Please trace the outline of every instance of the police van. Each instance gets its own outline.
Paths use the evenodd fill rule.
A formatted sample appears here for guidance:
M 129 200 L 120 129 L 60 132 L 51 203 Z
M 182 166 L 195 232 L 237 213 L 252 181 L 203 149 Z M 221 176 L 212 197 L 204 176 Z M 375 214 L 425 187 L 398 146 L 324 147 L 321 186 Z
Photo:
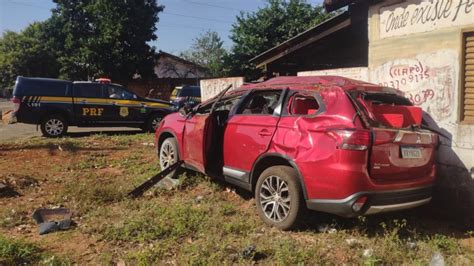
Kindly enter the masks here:
M 163 117 L 171 112 L 171 104 L 165 101 L 140 97 L 122 86 L 103 79 L 98 82 L 80 81 L 73 82 L 64 80 L 41 78 L 31 78 L 18 76 L 16 81 L 12 100 L 14 107 L 11 118 L 16 122 L 39 125 L 44 136 L 49 137 L 58 137 L 65 134 L 69 126 L 88 127 L 120 126 L 129 127 L 137 127 L 147 131 L 154 131 Z

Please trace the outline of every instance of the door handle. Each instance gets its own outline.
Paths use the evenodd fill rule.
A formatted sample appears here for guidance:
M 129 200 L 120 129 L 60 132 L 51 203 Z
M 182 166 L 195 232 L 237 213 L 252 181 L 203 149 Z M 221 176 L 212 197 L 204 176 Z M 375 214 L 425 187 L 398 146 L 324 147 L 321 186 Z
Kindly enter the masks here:
M 260 131 L 257 133 L 261 136 L 271 136 L 272 134 L 273 133 L 267 130 L 268 129 L 264 129 Z

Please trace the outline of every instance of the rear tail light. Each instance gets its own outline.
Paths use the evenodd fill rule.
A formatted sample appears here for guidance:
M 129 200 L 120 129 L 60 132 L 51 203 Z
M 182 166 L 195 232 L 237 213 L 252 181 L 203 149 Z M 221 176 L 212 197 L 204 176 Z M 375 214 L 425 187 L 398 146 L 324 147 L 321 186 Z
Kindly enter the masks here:
M 370 144 L 371 138 L 370 131 L 364 130 L 344 129 L 340 129 L 328 131 L 328 134 L 335 139 L 337 148 L 347 150 L 356 150 L 360 151 L 367 150 Z
M 352 210 L 355 212 L 359 212 L 362 209 L 368 198 L 367 196 L 361 196 L 354 202 L 352 206 Z
M 20 98 L 16 97 L 17 96 L 14 96 L 11 101 L 12 101 L 13 105 L 14 103 L 13 108 L 13 112 L 16 113 L 20 108 L 21 101 Z

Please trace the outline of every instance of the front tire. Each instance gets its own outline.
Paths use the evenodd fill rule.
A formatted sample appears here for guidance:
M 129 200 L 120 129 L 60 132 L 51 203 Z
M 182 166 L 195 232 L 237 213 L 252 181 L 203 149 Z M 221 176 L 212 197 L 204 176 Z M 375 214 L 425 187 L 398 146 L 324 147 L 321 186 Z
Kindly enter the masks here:
M 172 165 L 179 161 L 178 144 L 175 138 L 171 137 L 169 137 L 163 141 L 159 149 L 158 154 L 160 166 L 161 171 L 162 171 Z M 176 178 L 182 171 L 181 167 L 179 167 L 166 176 L 166 178 Z
M 68 124 L 66 120 L 62 116 L 56 115 L 52 115 L 48 116 L 42 121 L 40 126 L 43 136 L 51 138 L 55 138 L 60 137 L 66 134 L 68 128 Z
M 266 169 L 260 176 L 257 182 L 255 190 L 255 196 L 258 214 L 264 222 L 281 230 L 289 230 L 296 227 L 304 216 L 305 206 L 300 184 L 298 180 L 296 171 L 292 168 L 288 166 L 274 166 Z

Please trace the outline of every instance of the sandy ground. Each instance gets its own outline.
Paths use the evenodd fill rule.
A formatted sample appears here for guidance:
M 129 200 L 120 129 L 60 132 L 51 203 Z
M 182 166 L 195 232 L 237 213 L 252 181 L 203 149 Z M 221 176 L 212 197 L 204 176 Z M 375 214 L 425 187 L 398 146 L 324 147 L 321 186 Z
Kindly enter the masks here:
M 20 123 L 7 125 L 0 122 L 0 141 L 4 141 L 9 140 L 27 138 L 42 135 L 39 128 L 35 125 L 23 124 Z M 68 130 L 68 135 L 74 136 L 78 136 L 89 135 L 90 133 L 109 132 L 118 132 L 122 131 L 127 132 L 138 132 L 141 130 L 136 128 L 117 127 L 103 128 L 86 128 L 70 127 Z M 12 103 L 4 99 L 0 99 L 0 109 L 2 113 L 12 109 Z

